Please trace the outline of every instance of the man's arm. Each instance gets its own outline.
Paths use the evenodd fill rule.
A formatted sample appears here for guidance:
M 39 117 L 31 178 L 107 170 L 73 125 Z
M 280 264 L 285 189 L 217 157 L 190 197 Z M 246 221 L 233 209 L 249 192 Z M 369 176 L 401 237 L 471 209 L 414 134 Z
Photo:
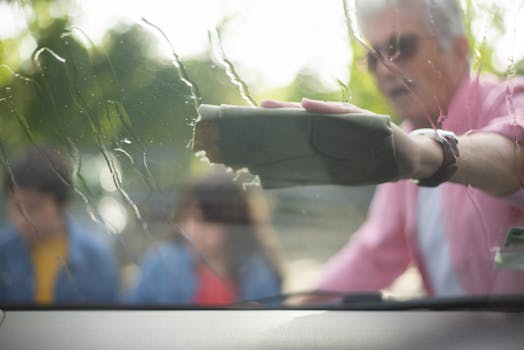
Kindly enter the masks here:
M 520 188 L 524 182 L 524 151 L 521 144 L 502 135 L 492 132 L 477 132 L 459 137 L 458 147 L 460 156 L 457 160 L 458 170 L 449 181 L 472 186 L 494 195 L 500 196 L 512 193 Z M 442 148 L 438 143 L 426 136 L 411 136 L 397 126 L 393 125 L 393 132 L 400 177 L 405 178 L 424 179 L 432 176 L 442 164 L 443 159 Z M 304 99 L 301 104 L 273 101 L 264 101 L 261 106 L 269 108 L 294 107 L 301 107 L 313 112 L 326 113 L 355 113 L 370 112 L 350 104 L 335 102 L 326 102 Z
M 472 186 L 491 194 L 500 196 L 509 194 L 519 189 L 524 184 L 524 151 L 521 144 L 497 133 L 485 132 L 479 132 L 459 137 L 458 149 L 460 155 L 457 160 L 458 170 L 449 181 Z M 406 166 L 408 170 L 404 177 L 415 178 L 426 178 L 433 175 L 443 161 L 442 148 L 432 139 L 422 136 L 412 137 L 413 145 L 409 147 L 407 141 L 400 145 L 413 148 L 397 148 L 397 152 L 408 154 L 413 160 Z M 399 129 L 394 131 L 395 138 L 404 138 L 403 131 Z

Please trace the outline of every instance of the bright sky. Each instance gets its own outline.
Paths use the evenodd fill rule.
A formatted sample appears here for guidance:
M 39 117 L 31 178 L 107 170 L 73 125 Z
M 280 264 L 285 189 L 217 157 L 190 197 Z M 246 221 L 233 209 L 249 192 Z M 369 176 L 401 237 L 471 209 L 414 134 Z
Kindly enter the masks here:
M 164 30 L 180 56 L 184 57 L 204 52 L 209 45 L 208 30 L 212 29 L 226 17 L 230 19 L 223 33 L 223 45 L 227 55 L 235 64 L 236 68 L 246 80 L 261 79 L 272 85 L 284 85 L 290 82 L 296 73 L 305 66 L 311 66 L 328 83 L 335 86 L 336 79 L 347 79 L 347 69 L 350 56 L 341 1 L 295 0 L 266 0 L 262 1 L 228 0 L 180 0 L 170 1 L 150 0 L 146 2 L 123 0 L 112 1 L 102 0 L 82 1 L 83 13 L 93 14 L 88 17 L 79 15 L 79 25 L 85 27 L 95 37 L 101 34 L 108 23 L 113 23 L 121 17 L 137 21 L 144 17 Z M 249 70 L 249 74 L 241 73 Z
M 328 86 L 335 87 L 337 79 L 348 81 L 347 68 L 351 58 L 343 15 L 342 0 L 150 0 L 146 1 L 126 0 L 76 0 L 75 10 L 57 6 L 56 11 L 67 11 L 75 20 L 76 24 L 84 29 L 95 41 L 99 40 L 107 29 L 120 21 L 141 22 L 142 17 L 163 28 L 181 58 L 205 52 L 208 47 L 208 30 L 212 29 L 227 16 L 229 21 L 223 33 L 223 45 L 228 56 L 247 83 L 263 81 L 271 86 L 283 86 L 290 82 L 298 71 L 309 66 Z M 516 0 L 497 1 L 498 6 L 504 6 L 506 12 L 504 16 L 507 24 L 506 35 L 497 41 L 497 59 L 502 67 L 506 67 L 511 57 L 524 57 L 524 42 L 517 38 L 524 36 L 524 22 L 520 21 L 524 13 L 522 1 Z M 23 14 L 19 8 L 14 16 L 8 14 L 0 3 L 0 37 L 10 36 L 23 26 L 19 16 Z M 477 32 L 491 40 L 494 36 L 493 29 L 485 25 L 486 19 L 480 16 L 475 27 Z M 476 0 L 477 5 L 495 3 L 495 0 Z M 31 42 L 26 42 L 27 50 L 34 49 Z

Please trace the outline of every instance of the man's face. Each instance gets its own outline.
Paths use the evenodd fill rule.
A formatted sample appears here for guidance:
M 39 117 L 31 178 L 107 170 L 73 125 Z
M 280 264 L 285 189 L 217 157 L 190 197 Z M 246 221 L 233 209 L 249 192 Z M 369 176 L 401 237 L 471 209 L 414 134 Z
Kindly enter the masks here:
M 26 240 L 35 241 L 49 237 L 50 235 L 62 233 L 57 231 L 63 230 L 63 217 L 61 208 L 53 195 L 46 193 L 18 188 L 9 195 L 9 208 L 12 221 L 18 230 Z
M 449 50 L 439 46 L 438 41 L 428 27 L 423 10 L 415 8 L 399 10 L 393 9 L 384 10 L 365 23 L 364 32 L 371 46 L 381 52 L 390 69 L 372 56 L 368 57 L 368 68 L 373 75 L 380 90 L 391 102 L 396 113 L 400 118 L 409 120 L 417 128 L 430 126 L 428 117 L 435 121 L 441 112 L 445 113 L 457 86 L 463 78 L 468 59 L 455 50 L 451 42 Z

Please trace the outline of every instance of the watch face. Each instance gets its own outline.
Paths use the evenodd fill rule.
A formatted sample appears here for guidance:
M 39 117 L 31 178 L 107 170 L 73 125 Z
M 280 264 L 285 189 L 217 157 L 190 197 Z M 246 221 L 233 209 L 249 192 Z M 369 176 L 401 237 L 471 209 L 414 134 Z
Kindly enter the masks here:
M 442 149 L 443 155 L 443 162 L 439 168 L 431 177 L 424 179 L 418 179 L 417 182 L 419 186 L 430 187 L 435 187 L 450 179 L 457 169 L 456 160 L 459 155 L 458 144 L 458 137 L 451 131 L 437 129 L 426 128 L 422 129 L 418 129 L 411 132 L 410 135 L 414 136 L 419 135 L 424 135 L 430 137 L 439 143 Z
M 451 131 L 438 129 L 437 132 L 440 136 L 448 139 L 448 140 L 450 139 L 456 142 L 458 142 L 458 139 L 455 133 Z
M 448 142 L 451 141 L 455 143 L 455 144 L 458 143 L 458 139 L 455 133 L 451 131 L 439 129 L 425 128 L 421 128 L 423 129 L 418 129 L 414 130 L 409 134 L 412 136 L 416 136 L 421 135 L 428 136 L 440 142 L 444 142 L 445 138 Z

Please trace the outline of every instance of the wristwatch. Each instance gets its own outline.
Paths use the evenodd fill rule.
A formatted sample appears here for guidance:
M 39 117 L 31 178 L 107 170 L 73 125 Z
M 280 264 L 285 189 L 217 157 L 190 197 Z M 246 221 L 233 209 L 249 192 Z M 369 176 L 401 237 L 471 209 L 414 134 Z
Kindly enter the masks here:
M 419 186 L 428 187 L 436 187 L 450 179 L 457 170 L 458 169 L 457 162 L 457 158 L 459 157 L 458 142 L 458 138 L 453 132 L 439 129 L 424 128 L 422 129 L 416 129 L 410 133 L 411 136 L 422 135 L 428 136 L 437 142 L 441 146 L 443 153 L 443 160 L 441 165 L 435 173 L 431 177 L 423 179 L 413 179 Z

